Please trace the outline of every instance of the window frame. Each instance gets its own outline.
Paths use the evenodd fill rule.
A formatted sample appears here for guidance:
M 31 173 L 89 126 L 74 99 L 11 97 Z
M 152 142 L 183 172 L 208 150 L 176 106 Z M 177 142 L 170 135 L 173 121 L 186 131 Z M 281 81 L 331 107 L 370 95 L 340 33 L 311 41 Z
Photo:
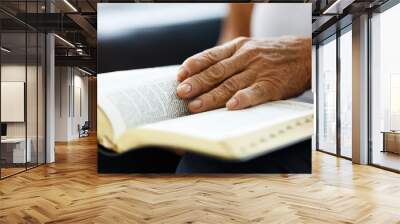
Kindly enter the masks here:
M 19 171 L 7 175 L 3 175 L 1 165 L 0 168 L 0 181 L 7 178 L 40 166 L 47 163 L 47 109 L 47 71 L 47 46 L 48 42 L 47 37 L 48 33 L 37 29 L 22 20 L 17 18 L 11 13 L 1 8 L 0 7 L 0 12 L 6 15 L 11 19 L 21 24 L 21 30 L 15 31 L 25 35 L 24 39 L 25 45 L 25 60 L 25 80 L 24 125 L 25 133 L 23 138 L 25 139 L 25 167 Z M 34 122 L 36 126 L 36 136 L 31 137 L 36 139 L 37 142 L 36 147 L 36 161 L 28 166 L 28 155 L 27 150 L 28 144 L 28 112 L 27 104 L 28 62 L 28 34 L 32 34 L 36 36 L 36 43 L 35 52 L 36 60 L 34 60 L 36 80 L 36 90 L 34 94 L 36 98 L 36 122 Z M 39 90 L 39 83 L 38 79 L 39 71 L 38 69 L 39 65 L 39 41 L 41 41 L 43 49 L 41 49 L 43 63 L 41 72 L 43 85 L 42 100 L 43 105 L 41 105 L 43 110 L 43 117 L 40 118 L 44 128 L 43 135 L 43 142 L 42 149 L 43 155 L 41 155 L 43 162 L 39 162 L 39 146 L 38 142 L 39 136 L 39 100 L 38 96 Z M 30 3 L 36 4 L 36 11 L 39 12 L 39 2 L 43 2 L 40 0 L 35 0 Z M 25 21 L 27 21 L 27 5 L 28 1 L 27 0 L 21 2 L 25 3 Z M 0 47 L 2 44 L 2 34 L 9 32 L 0 30 Z M 0 53 L 0 82 L 2 78 L 1 74 L 2 62 L 2 57 Z M 41 39 L 39 40 L 39 34 L 43 34 Z M 48 12 L 48 7 L 46 7 L 45 12 Z M 0 157 L 1 155 L 1 143 L 0 145 Z M 0 109 L 1 111 L 1 104 Z
M 400 0 L 389 0 L 381 5 L 373 9 L 368 11 L 368 113 L 367 111 L 368 121 L 368 165 L 382 169 L 397 173 L 400 173 L 400 169 L 396 169 L 382 165 L 373 162 L 373 149 L 374 151 L 373 142 L 373 126 L 372 128 L 373 118 L 372 108 L 373 106 L 372 98 L 373 91 L 372 84 L 373 70 L 372 66 L 373 62 L 372 60 L 373 56 L 373 39 L 372 30 L 373 32 L 372 24 L 372 20 L 376 14 L 381 14 L 395 6 L 400 4 Z
M 316 150 L 325 153 L 342 158 L 349 160 L 353 158 L 342 155 L 341 150 L 341 132 L 340 105 L 341 101 L 340 92 L 341 71 L 340 62 L 341 59 L 340 54 L 340 37 L 348 32 L 352 32 L 352 22 L 348 22 L 348 18 L 346 17 L 342 19 L 347 21 L 347 23 L 342 27 L 337 27 L 336 32 L 330 35 L 323 39 L 320 39 L 316 45 L 316 95 L 316 129 Z M 320 78 L 319 70 L 320 58 L 318 49 L 323 42 L 325 44 L 331 41 L 336 41 L 336 84 L 336 127 L 336 152 L 334 153 L 328 151 L 320 148 L 319 137 L 319 118 L 320 112 L 319 101 L 320 103 L 319 94 L 319 76 Z M 340 19 L 337 23 L 341 22 Z M 336 26 L 336 24 L 333 25 Z

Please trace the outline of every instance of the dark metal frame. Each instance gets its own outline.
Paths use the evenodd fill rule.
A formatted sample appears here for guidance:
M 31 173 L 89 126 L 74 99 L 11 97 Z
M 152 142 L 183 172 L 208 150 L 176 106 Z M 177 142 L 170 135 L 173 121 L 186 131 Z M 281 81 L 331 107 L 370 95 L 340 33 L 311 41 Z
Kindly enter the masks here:
M 28 126 L 27 123 L 27 82 L 28 70 L 27 66 L 28 62 L 28 30 L 33 30 L 36 34 L 36 93 L 37 105 L 39 105 L 39 68 L 38 70 L 39 62 L 39 35 L 40 31 L 10 14 L 6 10 L 0 9 L 4 13 L 5 13 L 17 21 L 23 24 L 25 29 L 23 33 L 25 34 L 25 71 L 24 98 L 24 103 L 25 137 L 25 169 L 3 177 L 1 173 L 1 167 L 0 170 L 0 180 L 5 179 L 26 171 L 40 166 L 47 163 L 47 114 L 46 110 L 47 106 L 47 84 L 46 80 L 47 76 L 47 61 L 46 57 L 47 51 L 47 45 L 46 34 L 44 37 L 44 41 L 41 43 L 44 44 L 43 58 L 44 62 L 44 68 L 42 69 L 43 77 L 42 82 L 44 82 L 44 97 L 43 101 L 44 115 L 44 133 L 43 140 L 44 138 L 44 148 L 43 163 L 39 163 L 39 123 L 39 107 L 37 106 L 36 110 L 36 141 L 37 145 L 36 162 L 33 166 L 28 167 L 27 159 L 27 133 Z M 36 10 L 38 11 L 39 0 L 36 0 Z M 25 11 L 27 11 L 27 0 L 25 0 Z M 0 68 L 2 59 L 0 53 Z M 0 32 L 0 44 L 1 42 L 1 36 L 2 32 Z M 0 82 L 1 80 L 1 69 L 0 71 Z M 1 143 L 0 145 L 0 156 L 1 154 Z M 47 12 L 47 6 L 46 9 Z
M 316 50 L 316 54 L 318 55 L 316 58 L 316 66 L 317 64 L 316 73 L 316 78 L 317 76 L 316 83 L 316 97 L 317 101 L 316 108 L 316 126 L 319 127 L 319 116 L 320 112 L 319 97 L 320 90 L 319 86 L 319 76 L 320 78 L 319 69 L 319 61 L 320 57 L 319 56 L 318 49 L 320 48 L 320 44 L 323 43 L 325 44 L 331 41 L 336 41 L 336 104 L 338 104 L 338 90 L 338 84 L 337 79 L 338 75 L 337 66 L 337 62 L 338 54 L 337 56 L 338 44 L 338 39 L 337 32 L 329 36 L 318 42 Z M 317 146 L 316 150 L 322 152 L 332 155 L 336 156 L 338 151 L 337 136 L 337 129 L 338 124 L 336 124 L 336 153 L 333 153 L 320 148 L 319 139 L 319 128 L 317 128 L 316 141 L 316 146 Z M 336 123 L 337 121 L 337 108 L 336 110 Z
M 341 67 L 340 60 L 341 62 L 340 53 L 340 48 L 341 42 L 340 38 L 341 34 L 341 29 L 340 31 L 339 26 L 337 23 L 336 38 L 336 154 L 340 156 L 341 156 L 341 106 L 341 96 L 340 91 L 341 77 Z
M 339 31 L 338 29 L 337 40 L 337 70 L 337 100 L 337 137 L 338 138 L 337 145 L 337 153 L 340 157 L 345 159 L 352 160 L 352 158 L 344 155 L 342 153 L 341 146 L 342 138 L 341 140 L 342 125 L 341 120 L 342 122 L 341 115 L 341 100 L 342 102 L 341 93 L 341 87 L 340 87 L 342 76 L 341 58 L 340 55 L 341 54 L 340 49 L 341 40 L 340 39 L 344 34 L 348 32 L 352 32 L 352 24 L 349 24 L 344 27 L 342 27 Z
M 368 110 L 368 116 L 367 114 L 368 124 L 367 126 L 368 130 L 368 156 L 367 161 L 368 159 L 368 164 L 373 164 L 372 161 L 372 155 L 373 151 L 372 146 L 372 112 L 371 114 L 372 108 L 372 102 L 371 104 L 372 98 L 372 85 L 371 81 L 372 77 L 372 67 L 371 63 L 372 51 L 372 44 L 371 40 L 372 35 L 371 22 L 372 14 L 373 13 L 369 12 L 368 17 L 368 52 L 367 56 L 368 66 L 368 74 L 367 78 L 368 88 L 367 93 L 368 91 L 368 101 L 367 99 L 368 106 L 367 104 Z
M 342 155 L 341 150 L 341 118 L 340 114 L 341 110 L 340 106 L 341 100 L 340 93 L 341 69 L 340 60 L 341 62 L 340 53 L 340 37 L 347 32 L 350 32 L 350 30 L 346 30 L 352 25 L 352 23 L 339 25 L 340 21 L 338 17 L 338 22 L 334 25 L 336 29 L 336 32 L 329 35 L 318 41 L 316 49 L 316 108 L 316 150 L 322 152 L 342 158 L 349 160 L 352 160 L 352 158 Z M 327 42 L 331 41 L 336 41 L 336 102 L 336 152 L 334 153 L 319 148 L 319 118 L 319 91 L 319 59 L 318 50 L 320 43 Z M 349 19 L 349 17 L 345 17 L 342 19 Z M 336 36 L 333 40 L 332 36 Z
M 319 92 L 318 88 L 319 84 L 319 74 L 318 76 L 319 66 L 318 62 L 319 60 L 319 44 L 316 44 L 315 51 L 315 92 L 316 90 L 315 98 L 315 120 L 316 124 L 315 125 L 316 129 L 315 134 L 315 146 L 317 151 L 319 151 L 319 140 L 318 142 L 319 136 L 319 117 L 318 119 L 319 111 L 319 106 L 318 108 L 319 102 L 319 98 L 318 96 Z

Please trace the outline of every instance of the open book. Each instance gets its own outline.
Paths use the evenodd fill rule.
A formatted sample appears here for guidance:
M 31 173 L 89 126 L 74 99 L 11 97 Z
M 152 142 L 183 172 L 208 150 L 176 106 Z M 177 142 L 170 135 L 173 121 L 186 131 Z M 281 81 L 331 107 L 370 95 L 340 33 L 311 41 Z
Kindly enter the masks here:
M 97 79 L 98 85 L 98 142 L 105 147 L 118 153 L 136 149 L 147 146 L 160 146 L 172 150 L 176 149 L 198 153 L 229 160 L 246 160 L 306 139 L 310 138 L 313 132 L 313 105 L 306 103 L 290 100 L 271 102 L 243 110 L 229 111 L 224 108 L 196 114 L 191 114 L 187 109 L 187 102 L 176 97 L 176 87 L 178 83 L 176 80 L 177 66 L 163 67 L 114 72 L 103 74 L 99 74 Z

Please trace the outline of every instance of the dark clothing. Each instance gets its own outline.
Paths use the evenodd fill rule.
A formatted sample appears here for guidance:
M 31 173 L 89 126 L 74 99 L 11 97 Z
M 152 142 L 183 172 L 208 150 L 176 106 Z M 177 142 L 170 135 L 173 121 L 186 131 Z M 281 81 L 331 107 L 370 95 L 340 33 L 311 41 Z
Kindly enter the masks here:
M 245 162 L 238 162 L 224 161 L 201 155 L 189 153 L 185 154 L 178 165 L 176 172 L 181 174 L 190 173 L 311 173 L 311 140 L 307 140 L 291 146 Z
M 99 146 L 98 161 L 98 173 L 176 173 L 180 174 L 189 173 L 311 173 L 311 140 L 307 140 L 299 143 L 256 158 L 245 162 L 238 162 L 226 161 L 191 153 L 186 153 L 182 158 L 173 152 L 158 148 L 145 148 L 136 150 L 132 150 L 122 154 L 117 154 L 107 150 Z

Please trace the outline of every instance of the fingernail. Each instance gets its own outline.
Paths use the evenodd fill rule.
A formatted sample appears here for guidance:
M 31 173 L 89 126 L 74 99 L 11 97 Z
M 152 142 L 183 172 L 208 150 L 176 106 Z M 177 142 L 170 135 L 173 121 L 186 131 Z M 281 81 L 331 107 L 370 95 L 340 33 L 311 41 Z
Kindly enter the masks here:
M 189 103 L 189 107 L 193 109 L 197 109 L 201 108 L 202 104 L 202 100 L 198 99 L 195 100 Z
M 234 96 L 233 98 L 232 98 L 226 103 L 226 107 L 231 108 L 233 108 L 237 106 L 239 102 Z
M 183 94 L 185 95 L 191 92 L 192 88 L 190 84 L 184 83 L 186 84 L 182 84 L 178 86 L 177 91 L 179 94 Z
M 178 81 L 183 81 L 188 75 L 188 71 L 182 66 L 181 66 L 178 71 L 177 77 Z

